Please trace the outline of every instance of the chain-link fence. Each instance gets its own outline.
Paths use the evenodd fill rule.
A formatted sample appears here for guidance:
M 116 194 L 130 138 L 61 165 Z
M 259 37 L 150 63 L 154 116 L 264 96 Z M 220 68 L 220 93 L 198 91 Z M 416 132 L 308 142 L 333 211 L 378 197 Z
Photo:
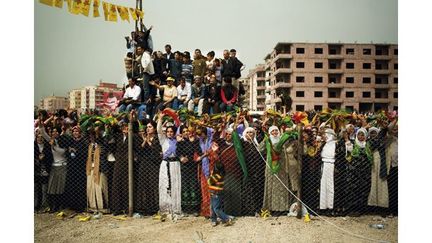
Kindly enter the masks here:
M 230 216 L 301 216 L 307 213 L 339 216 L 348 215 L 380 214 L 384 215 L 397 214 L 397 177 L 397 139 L 394 128 L 371 129 L 367 131 L 359 128 L 345 129 L 337 134 L 330 128 L 298 127 L 281 133 L 277 127 L 264 128 L 239 126 L 236 130 L 228 129 L 217 131 L 207 127 L 173 126 L 167 123 L 150 121 L 131 124 L 125 123 L 117 128 L 102 126 L 81 133 L 78 127 L 66 130 L 53 126 L 41 127 L 37 130 L 34 145 L 34 173 L 35 211 L 53 212 L 67 208 L 80 212 L 86 211 L 119 214 L 139 213 L 163 220 L 166 215 L 211 217 L 213 212 L 223 219 Z M 305 205 L 300 211 L 299 202 Z

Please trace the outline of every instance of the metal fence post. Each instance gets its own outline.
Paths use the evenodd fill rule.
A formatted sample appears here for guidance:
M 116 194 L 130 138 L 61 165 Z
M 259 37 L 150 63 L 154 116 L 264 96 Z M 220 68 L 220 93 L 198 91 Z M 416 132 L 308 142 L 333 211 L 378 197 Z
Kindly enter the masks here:
M 299 187 L 297 192 L 297 196 L 300 200 L 302 193 L 302 155 L 303 151 L 302 136 L 302 123 L 298 123 L 300 124 L 297 126 L 298 131 L 298 135 L 297 154 L 297 158 L 299 165 L 300 171 L 298 179 Z M 297 214 L 297 218 L 300 219 L 302 218 L 302 209 L 303 205 L 301 204 L 299 200 L 297 200 L 297 204 L 299 207 Z
M 133 146 L 133 134 L 132 123 L 132 119 L 130 119 L 128 126 L 128 175 L 129 181 L 128 185 L 129 199 L 129 208 L 128 212 L 130 218 L 131 217 L 133 212 Z

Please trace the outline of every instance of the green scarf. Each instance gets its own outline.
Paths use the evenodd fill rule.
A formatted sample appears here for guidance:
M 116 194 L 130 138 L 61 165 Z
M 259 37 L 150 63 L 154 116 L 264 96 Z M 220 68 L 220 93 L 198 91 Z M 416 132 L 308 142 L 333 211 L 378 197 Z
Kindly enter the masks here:
M 287 141 L 290 139 L 297 139 L 298 137 L 298 132 L 296 131 L 292 131 L 288 132 L 284 132 L 276 146 L 274 148 L 267 134 L 265 136 L 265 141 L 267 157 L 267 164 L 269 165 L 271 173 L 275 174 L 279 172 L 281 166 L 280 163 L 280 154 L 285 143 Z
M 233 145 L 235 149 L 236 154 L 242 170 L 243 172 L 243 179 L 246 180 L 248 179 L 248 174 L 247 167 L 245 161 L 243 150 L 240 137 L 236 131 L 233 131 L 232 134 Z
M 370 145 L 368 141 L 364 149 L 360 148 L 361 147 L 356 144 L 354 144 L 353 150 L 351 154 L 352 157 L 357 158 L 364 152 L 366 155 L 369 161 L 372 163 L 372 158 L 373 160 L 372 153 L 370 147 Z

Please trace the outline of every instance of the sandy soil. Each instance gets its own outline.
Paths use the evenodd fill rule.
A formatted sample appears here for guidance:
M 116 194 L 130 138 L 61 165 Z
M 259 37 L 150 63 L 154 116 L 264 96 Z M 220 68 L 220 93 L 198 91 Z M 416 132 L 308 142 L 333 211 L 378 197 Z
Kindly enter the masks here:
M 368 242 L 361 239 L 353 237 L 346 232 L 342 232 L 326 222 L 318 218 L 314 218 L 308 223 L 292 217 L 273 217 L 265 219 L 252 217 L 245 217 L 237 218 L 234 225 L 227 227 L 220 225 L 212 227 L 209 221 L 202 217 L 185 217 L 175 222 L 171 220 L 163 222 L 153 220 L 150 216 L 138 219 L 128 218 L 124 221 L 116 219 L 111 215 L 104 215 L 99 219 L 95 219 L 85 222 L 79 222 L 77 217 L 61 219 L 57 219 L 55 214 L 34 214 L 35 224 L 34 228 L 35 242 L 146 242 L 257 242 Z M 353 233 L 385 242 L 397 242 L 398 236 L 398 218 L 382 218 L 378 216 L 363 216 L 358 218 L 342 217 L 323 217 L 338 226 Z M 375 229 L 368 225 L 374 223 L 381 223 L 385 225 L 385 229 Z M 199 234 L 203 236 L 201 241 Z

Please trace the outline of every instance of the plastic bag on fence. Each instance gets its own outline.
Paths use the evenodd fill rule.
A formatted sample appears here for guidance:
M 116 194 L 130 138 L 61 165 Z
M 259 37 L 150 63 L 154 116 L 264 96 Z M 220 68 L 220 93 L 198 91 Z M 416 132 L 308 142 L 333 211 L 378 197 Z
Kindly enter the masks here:
M 296 217 L 298 212 L 298 203 L 297 202 L 293 203 L 290 207 L 289 212 L 287 215 L 288 216 Z M 308 212 L 306 208 L 302 205 L 302 217 L 304 217 L 307 213 L 308 215 Z

